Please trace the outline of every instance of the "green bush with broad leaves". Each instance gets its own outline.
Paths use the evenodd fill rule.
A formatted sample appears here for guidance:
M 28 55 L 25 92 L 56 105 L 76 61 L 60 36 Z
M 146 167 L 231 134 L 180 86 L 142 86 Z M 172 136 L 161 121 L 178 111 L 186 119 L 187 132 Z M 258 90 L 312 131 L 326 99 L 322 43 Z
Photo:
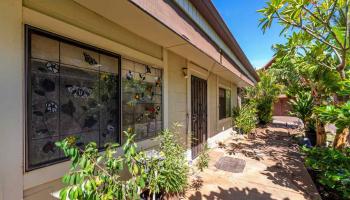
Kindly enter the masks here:
M 126 133 L 127 136 L 127 140 L 123 146 L 123 156 L 117 156 L 119 144 L 111 144 L 107 145 L 105 150 L 101 155 L 99 152 L 96 143 L 92 142 L 86 145 L 83 150 L 76 146 L 76 138 L 72 137 L 69 137 L 55 144 L 62 149 L 65 155 L 71 159 L 72 163 L 69 173 L 64 176 L 62 180 L 66 186 L 60 192 L 60 199 L 89 199 L 93 200 L 102 199 L 137 199 L 141 188 L 145 187 L 146 174 L 139 161 L 142 157 L 141 153 L 137 153 L 133 135 Z M 122 180 L 120 174 L 123 170 L 126 165 L 129 173 L 131 174 L 132 178 L 127 180 Z
M 291 109 L 290 114 L 293 116 L 297 117 L 303 121 L 304 126 L 308 126 L 309 121 L 310 122 L 312 114 L 314 103 L 313 99 L 310 93 L 311 92 L 307 92 L 301 91 L 296 94 L 295 98 L 290 99 L 289 102 Z
M 335 105 L 329 105 L 316 107 L 314 110 L 315 113 L 320 120 L 326 123 L 331 123 L 335 125 L 337 129 L 335 138 L 334 139 L 333 143 L 333 147 L 340 149 L 350 145 L 349 135 L 350 123 L 350 101 L 341 104 Z
M 316 147 L 312 148 L 308 148 L 304 147 L 303 150 L 306 156 L 305 163 L 307 167 L 309 167 L 316 172 L 318 182 L 324 186 L 329 189 L 337 192 L 342 198 L 346 199 L 350 199 L 350 148 L 345 149 L 342 151 L 331 148 L 320 148 Z
M 325 122 L 334 123 L 337 128 L 341 130 L 350 127 L 350 101 L 347 101 L 347 102 L 343 104 L 338 106 L 330 105 L 318 107 L 315 110 L 315 111 L 317 115 L 321 120 Z
M 233 116 L 233 122 L 235 127 L 243 131 L 244 134 L 248 134 L 249 133 L 255 128 L 258 121 L 256 114 L 257 113 L 256 106 L 254 103 L 246 103 L 248 104 L 244 104 L 237 112 L 235 116 L 234 118 Z
M 126 140 L 121 149 L 118 144 L 107 144 L 104 152 L 99 152 L 96 143 L 92 142 L 87 145 L 82 149 L 76 146 L 76 138 L 70 137 L 56 143 L 57 146 L 62 149 L 65 155 L 70 158 L 72 162 L 70 170 L 62 179 L 65 186 L 60 192 L 60 199 L 68 199 L 72 200 L 77 199 L 98 200 L 111 199 L 132 200 L 141 198 L 142 194 L 146 194 L 142 198 L 153 198 L 166 195 L 171 195 L 183 192 L 187 185 L 187 179 L 189 168 L 184 152 L 184 148 L 178 143 L 173 132 L 166 130 L 159 135 L 160 142 L 159 151 L 137 151 L 137 145 L 134 141 L 135 135 L 125 132 Z M 120 174 L 129 174 L 129 178 L 122 178 Z

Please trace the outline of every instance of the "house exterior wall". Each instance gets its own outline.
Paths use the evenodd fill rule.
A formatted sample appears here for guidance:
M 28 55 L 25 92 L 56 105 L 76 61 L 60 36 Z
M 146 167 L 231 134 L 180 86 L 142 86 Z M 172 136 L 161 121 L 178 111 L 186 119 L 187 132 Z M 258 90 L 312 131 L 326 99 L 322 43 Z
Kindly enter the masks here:
M 219 119 L 219 97 L 218 93 L 220 87 L 231 91 L 231 107 L 236 107 L 237 105 L 237 88 L 235 84 L 226 80 L 219 76 L 214 74 L 213 74 L 209 77 L 208 82 L 210 88 L 209 91 L 209 101 L 210 123 L 209 128 L 210 132 L 209 133 L 209 137 L 212 137 L 219 133 L 228 129 L 232 127 L 232 120 L 231 118 Z
M 168 101 L 169 101 L 168 107 L 169 117 L 169 128 L 174 129 L 175 127 L 173 127 L 174 123 L 179 123 L 180 127 L 175 128 L 181 133 L 180 138 L 183 144 L 187 144 L 186 132 L 187 118 L 186 116 L 187 112 L 187 81 L 184 76 L 182 69 L 187 67 L 187 60 L 181 57 L 176 54 L 170 52 L 168 55 L 168 59 L 169 79 Z
M 291 107 L 288 101 L 289 101 L 288 97 L 286 97 L 282 96 L 284 97 L 279 97 L 273 105 L 273 115 L 276 116 L 287 116 L 291 115 L 288 113 L 291 111 Z
M 88 31 L 124 45 L 136 50 L 140 51 L 146 54 L 154 57 L 160 59 L 162 58 L 162 48 L 154 43 L 146 40 L 129 31 L 122 27 L 117 24 L 111 22 L 91 11 L 85 8 L 71 0 L 50 1 L 42 0 L 24 0 L 24 6 L 40 12 L 44 14 L 82 29 Z
M 0 123 L 1 128 L 0 141 L 0 200 L 22 199 L 23 179 L 23 165 L 22 165 L 24 125 L 23 120 L 23 100 L 24 82 L 23 78 L 24 70 L 23 65 L 24 61 L 23 56 L 23 46 L 22 7 L 22 0 L 2 0 L 0 3 L 1 12 L 0 13 L 0 22 L 1 26 L 0 37 L 0 87 L 1 95 L 0 100 L 0 114 L 1 118 Z
M 208 81 L 208 137 L 212 137 L 223 131 L 228 131 L 232 125 L 231 119 L 218 120 L 218 91 L 220 86 L 231 90 L 231 105 L 236 105 L 237 95 L 235 83 L 225 80 L 221 76 L 202 69 L 185 58 L 173 53 L 169 50 L 139 36 L 116 24 L 111 22 L 70 0 L 55 1 L 33 0 L 24 0 L 23 5 L 21 0 L 0 0 L 2 31 L 0 33 L 0 66 L 0 91 L 2 91 L 0 109 L 1 113 L 0 156 L 1 160 L 0 169 L 0 200 L 24 199 L 29 200 L 52 199 L 51 193 L 62 187 L 60 177 L 69 170 L 69 161 L 24 173 L 25 155 L 24 151 L 25 133 L 25 98 L 26 92 L 25 88 L 24 45 L 24 23 L 35 27 L 103 49 L 119 54 L 123 57 L 134 59 L 141 62 L 163 68 L 163 86 L 164 128 L 170 127 L 175 121 L 183 125 L 179 130 L 182 143 L 187 145 L 188 150 L 190 150 L 191 129 L 190 124 L 191 113 L 190 90 L 191 86 L 190 79 L 191 75 L 197 76 Z M 140 148 L 146 149 L 158 144 L 155 140 L 150 139 L 139 143 Z
M 169 128 L 175 123 L 179 123 L 181 126 L 179 129 L 183 143 L 187 144 L 187 148 L 190 149 L 191 133 L 190 134 L 191 126 L 191 112 L 190 114 L 191 106 L 190 90 L 191 86 L 190 76 L 196 76 L 205 80 L 207 80 L 208 100 L 208 125 L 208 137 L 211 137 L 232 127 L 232 122 L 231 118 L 219 120 L 218 103 L 218 95 L 219 87 L 222 87 L 231 91 L 231 106 L 237 106 L 237 89 L 234 83 L 228 81 L 213 73 L 205 71 L 194 65 L 188 64 L 185 58 L 182 57 L 170 52 L 168 61 L 169 73 L 169 101 Z

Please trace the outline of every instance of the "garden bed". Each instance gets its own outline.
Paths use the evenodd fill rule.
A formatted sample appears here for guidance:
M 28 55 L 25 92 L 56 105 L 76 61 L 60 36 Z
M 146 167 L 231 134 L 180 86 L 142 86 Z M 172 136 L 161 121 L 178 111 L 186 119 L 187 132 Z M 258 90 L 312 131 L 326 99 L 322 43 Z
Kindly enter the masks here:
M 318 147 L 310 148 L 303 147 L 303 151 L 305 154 L 305 164 L 311 177 L 312 178 L 319 193 L 324 200 L 350 200 L 350 159 L 349 155 L 350 149 L 345 149 L 339 150 L 331 148 L 322 148 Z
M 318 180 L 317 176 L 318 172 L 309 168 L 310 169 L 307 169 L 309 174 L 313 181 L 319 193 L 322 198 L 322 200 L 344 200 L 337 192 L 337 191 L 331 189 L 324 186 L 318 182 Z

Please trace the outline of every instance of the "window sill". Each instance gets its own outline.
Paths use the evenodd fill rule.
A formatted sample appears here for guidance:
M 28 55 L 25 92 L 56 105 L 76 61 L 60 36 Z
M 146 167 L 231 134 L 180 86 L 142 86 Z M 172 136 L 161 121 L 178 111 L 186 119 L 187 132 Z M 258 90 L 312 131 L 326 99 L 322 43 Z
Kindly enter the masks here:
M 231 117 L 227 117 L 227 118 L 220 119 L 219 118 L 218 123 L 225 123 L 233 120 L 232 119 Z

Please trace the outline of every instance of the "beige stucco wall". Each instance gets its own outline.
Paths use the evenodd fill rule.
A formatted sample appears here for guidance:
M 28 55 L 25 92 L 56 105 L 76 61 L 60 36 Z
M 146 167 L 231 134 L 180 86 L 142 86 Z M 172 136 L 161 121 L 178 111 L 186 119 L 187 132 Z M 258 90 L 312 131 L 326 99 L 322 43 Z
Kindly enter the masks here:
M 187 102 L 187 79 L 185 79 L 182 69 L 187 67 L 187 60 L 173 53 L 169 52 L 168 57 L 168 71 L 169 75 L 168 82 L 168 106 L 169 128 L 172 128 L 173 123 L 178 123 L 182 126 L 177 129 L 181 134 L 181 139 L 183 142 L 183 144 L 187 144 L 186 139 L 186 128 L 187 122 L 186 124 Z
M 24 0 L 23 2 L 26 7 L 30 8 L 67 23 L 96 34 L 101 36 L 145 53 L 151 56 L 161 59 L 162 57 L 162 48 L 154 43 L 146 40 L 122 27 L 83 7 L 79 4 L 71 0 L 48 1 L 46 0 Z
M 237 106 L 237 88 L 235 84 L 224 79 L 220 76 L 216 74 L 210 74 L 208 80 L 208 97 L 209 109 L 208 107 L 210 121 L 209 119 L 209 131 L 208 136 L 211 137 L 217 134 L 218 133 L 228 129 L 232 127 L 232 122 L 231 118 L 227 118 L 225 119 L 219 120 L 219 102 L 218 104 L 219 99 L 218 95 L 220 87 L 231 90 L 231 106 L 233 107 Z
M 235 84 L 222 78 L 221 76 L 204 70 L 197 66 L 189 64 L 186 59 L 174 53 L 170 52 L 168 61 L 169 75 L 168 105 L 169 109 L 169 127 L 174 123 L 180 123 L 182 126 L 180 130 L 181 131 L 182 141 L 187 144 L 187 148 L 190 148 L 190 138 L 191 134 L 190 121 L 191 96 L 190 92 L 191 84 L 190 77 L 193 75 L 201 78 L 207 80 L 208 104 L 208 137 L 214 136 L 219 133 L 232 127 L 232 122 L 231 118 L 220 120 L 218 111 L 219 107 L 218 100 L 218 93 L 219 87 L 223 87 L 231 91 L 231 106 L 237 106 L 237 88 Z
M 177 122 L 183 125 L 180 130 L 183 143 L 189 140 L 190 134 L 186 134 L 186 127 L 189 123 L 190 78 L 185 78 L 183 68 L 187 68 L 189 75 L 193 74 L 208 80 L 208 133 L 209 137 L 231 126 L 231 121 L 218 121 L 218 88 L 220 84 L 232 89 L 232 100 L 234 105 L 237 98 L 234 84 L 223 80 L 220 76 L 209 72 L 201 74 L 192 70 L 188 60 L 157 45 L 140 37 L 86 9 L 69 0 L 54 1 L 38 0 L 24 0 L 26 6 L 22 7 L 22 0 L 0 0 L 0 7 L 2 11 L 0 15 L 0 21 L 2 25 L 0 51 L 0 80 L 1 102 L 0 107 L 1 119 L 0 124 L 2 128 L 0 136 L 0 200 L 25 199 L 36 200 L 53 198 L 49 194 L 61 187 L 59 178 L 68 170 L 69 162 L 59 164 L 28 172 L 24 172 L 24 148 L 25 132 L 24 128 L 25 108 L 25 83 L 24 50 L 24 24 L 28 24 L 104 49 L 120 54 L 126 57 L 163 67 L 166 72 L 163 80 L 165 90 L 164 105 L 168 111 L 165 115 L 165 127 Z M 154 141 L 144 141 L 140 146 L 145 149 L 155 144 Z
M 24 73 L 23 60 L 23 47 L 22 6 L 22 0 L 0 0 L 0 6 L 1 10 L 0 15 L 0 22 L 1 26 L 0 35 L 0 91 L 0 125 L 1 129 L 0 134 L 0 200 L 22 199 L 23 177 L 22 175 L 23 171 L 22 165 L 24 124 L 23 123 L 23 98 L 24 82 L 23 78 Z

